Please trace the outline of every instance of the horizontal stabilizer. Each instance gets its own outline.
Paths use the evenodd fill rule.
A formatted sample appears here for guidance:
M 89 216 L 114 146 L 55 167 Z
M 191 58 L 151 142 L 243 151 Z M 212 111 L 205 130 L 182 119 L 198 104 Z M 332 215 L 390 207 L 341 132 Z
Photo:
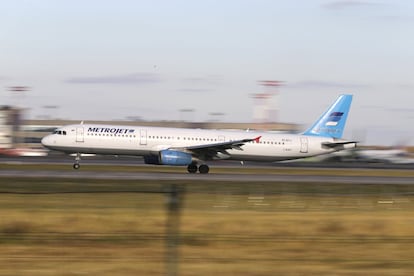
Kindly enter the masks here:
M 323 148 L 324 147 L 336 149 L 353 148 L 355 148 L 356 147 L 358 142 L 356 141 L 339 141 L 337 142 L 326 142 L 322 143 Z

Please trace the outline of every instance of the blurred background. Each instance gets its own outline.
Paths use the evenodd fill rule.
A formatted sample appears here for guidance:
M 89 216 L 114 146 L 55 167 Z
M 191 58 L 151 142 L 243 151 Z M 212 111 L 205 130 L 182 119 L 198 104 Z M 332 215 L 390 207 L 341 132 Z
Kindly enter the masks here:
M 414 42 L 410 35 L 413 24 L 414 3 L 410 1 L 349 1 L 321 0 L 308 2 L 298 1 L 209 1 L 195 2 L 183 0 L 171 2 L 161 0 L 151 4 L 144 1 L 44 1 L 22 1 L 2 1 L 0 14 L 2 59 L 0 68 L 1 104 L 24 110 L 22 120 L 41 120 L 45 119 L 117 121 L 121 120 L 254 123 L 269 122 L 295 124 L 302 129 L 316 120 L 320 113 L 342 92 L 356 95 L 344 137 L 358 139 L 368 145 L 391 146 L 412 144 L 414 118 L 412 105 L 414 84 L 411 73 L 414 63 Z
M 413 174 L 414 80 L 412 76 L 414 65 L 414 2 L 405 0 L 326 0 L 304 1 L 243 0 L 171 1 L 99 1 L 5 0 L 0 3 L 0 241 L 0 275 L 213 275 L 412 275 L 414 271 Z M 74 173 L 69 165 L 74 158 L 54 154 L 41 147 L 40 139 L 60 126 L 84 121 L 90 123 L 223 129 L 252 129 L 297 133 L 307 128 L 341 93 L 354 94 L 344 138 L 360 141 L 357 149 L 305 160 L 297 169 L 295 163 L 245 166 L 222 162 L 211 176 L 230 175 L 228 180 L 194 179 L 176 180 L 184 175 L 180 169 L 143 167 L 139 159 L 104 159 L 100 156 L 85 157 L 86 166 Z M 274 177 L 275 181 L 245 180 L 252 176 Z

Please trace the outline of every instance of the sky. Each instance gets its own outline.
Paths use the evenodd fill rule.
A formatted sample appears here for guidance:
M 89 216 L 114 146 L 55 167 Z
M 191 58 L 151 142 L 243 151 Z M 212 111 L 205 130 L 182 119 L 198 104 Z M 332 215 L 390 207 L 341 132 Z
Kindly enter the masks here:
M 251 95 L 270 91 L 258 83 L 262 80 L 277 80 L 284 81 L 273 100 L 274 108 L 278 110 L 273 120 L 299 124 L 306 128 L 342 93 L 354 94 L 354 98 L 344 138 L 356 139 L 364 143 L 381 145 L 414 144 L 414 77 L 414 1 L 392 0 L 301 0 L 284 1 L 272 0 L 208 0 L 204 1 L 178 0 L 171 1 L 39 0 L 34 1 L 2 0 L 0 4 L 0 84 L 2 91 L 0 99 L 1 105 L 16 105 L 26 108 L 25 118 L 34 119 L 47 117 L 80 120 L 99 120 L 140 118 L 144 120 L 187 120 L 200 121 L 219 120 L 229 122 L 253 122 L 255 102 Z M 11 86 L 26 86 L 31 89 L 23 94 L 9 91 Z

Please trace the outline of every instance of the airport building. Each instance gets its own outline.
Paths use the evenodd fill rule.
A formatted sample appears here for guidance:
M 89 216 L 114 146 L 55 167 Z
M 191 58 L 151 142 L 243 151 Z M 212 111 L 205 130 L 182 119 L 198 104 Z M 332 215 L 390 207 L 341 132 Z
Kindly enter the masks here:
M 8 106 L 1 106 L 0 109 L 0 148 L 5 149 L 9 149 L 14 147 L 19 141 L 21 122 L 21 115 L 22 113 L 20 109 L 14 107 Z

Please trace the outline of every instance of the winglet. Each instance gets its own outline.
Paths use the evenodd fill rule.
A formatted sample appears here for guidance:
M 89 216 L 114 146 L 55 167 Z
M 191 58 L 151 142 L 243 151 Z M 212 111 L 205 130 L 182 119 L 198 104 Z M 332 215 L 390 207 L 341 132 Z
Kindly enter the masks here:
M 262 136 L 259 136 L 253 139 L 256 143 L 259 143 Z

